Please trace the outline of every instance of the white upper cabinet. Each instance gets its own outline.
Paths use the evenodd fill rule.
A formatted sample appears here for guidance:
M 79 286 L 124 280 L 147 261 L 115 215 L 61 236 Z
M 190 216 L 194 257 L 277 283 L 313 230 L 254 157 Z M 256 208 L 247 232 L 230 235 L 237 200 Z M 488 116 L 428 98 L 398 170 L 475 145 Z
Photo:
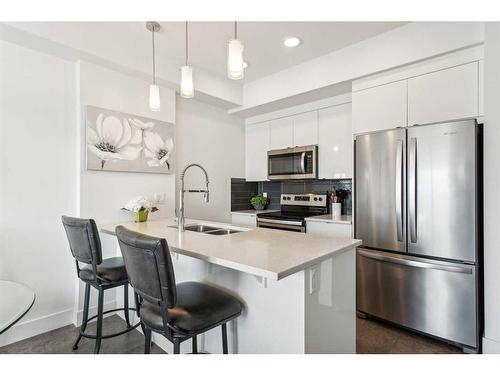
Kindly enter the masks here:
M 399 127 L 403 127 L 407 125 L 407 82 L 404 80 L 386 84 L 352 93 L 352 129 L 354 134 L 377 131 Z
M 484 116 L 484 62 L 485 61 L 481 60 L 478 63 L 478 77 L 479 81 L 478 86 L 479 93 L 478 94 L 478 115 L 480 116 Z
M 287 148 L 293 146 L 293 117 L 285 117 L 270 121 L 270 150 Z
M 308 112 L 299 114 L 292 117 L 293 121 L 293 146 L 300 146 L 313 145 L 318 144 L 318 115 L 317 111 Z
M 479 74 L 478 61 L 427 74 L 408 79 L 408 125 L 423 124 L 478 116 L 478 94 Z
M 246 124 L 246 136 L 245 141 L 246 145 L 245 152 L 245 171 L 247 181 L 260 181 L 267 180 L 267 152 L 269 149 L 270 143 L 270 125 L 268 121 L 264 123 L 252 124 Z
M 318 110 L 318 132 L 319 144 L 318 149 L 319 179 L 348 178 L 352 178 L 353 154 L 352 128 L 351 117 L 351 104 L 350 103 Z

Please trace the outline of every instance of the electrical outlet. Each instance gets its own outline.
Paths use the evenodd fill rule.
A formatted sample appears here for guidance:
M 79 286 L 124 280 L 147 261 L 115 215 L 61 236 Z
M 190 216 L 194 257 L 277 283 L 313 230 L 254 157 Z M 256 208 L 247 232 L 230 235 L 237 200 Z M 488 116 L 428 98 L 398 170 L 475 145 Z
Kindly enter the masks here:
M 263 195 L 264 198 L 265 196 L 267 199 L 267 192 L 263 192 L 262 196 Z
M 319 290 L 320 280 L 320 270 L 319 266 L 315 266 L 310 269 L 309 274 L 309 294 L 313 294 Z

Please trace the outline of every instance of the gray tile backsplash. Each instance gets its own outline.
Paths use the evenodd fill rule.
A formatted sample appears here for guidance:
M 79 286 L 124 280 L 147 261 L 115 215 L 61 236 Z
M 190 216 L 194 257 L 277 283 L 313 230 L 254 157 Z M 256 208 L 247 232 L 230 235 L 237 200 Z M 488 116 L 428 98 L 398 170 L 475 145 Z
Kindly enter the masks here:
M 247 210 L 253 208 L 250 203 L 250 198 L 258 194 L 258 182 L 246 182 L 246 180 L 241 178 L 231 178 L 231 211 Z
M 283 193 L 298 194 L 309 193 L 328 194 L 334 191 L 343 190 L 345 195 L 343 202 L 342 214 L 352 214 L 352 179 L 342 179 L 340 180 L 324 180 L 302 181 L 266 181 L 258 183 L 258 190 L 260 194 L 267 192 L 270 199 L 270 204 L 269 208 L 274 209 L 280 209 L 280 195 Z
M 352 180 L 348 179 L 299 181 L 274 181 L 252 182 L 247 182 L 243 179 L 232 178 L 231 181 L 231 211 L 253 209 L 249 201 L 252 196 L 266 192 L 270 201 L 268 209 L 280 209 L 280 196 L 282 193 L 299 194 L 307 193 L 330 194 L 333 190 L 337 191 L 342 190 L 345 196 L 342 206 L 342 214 L 352 214 Z

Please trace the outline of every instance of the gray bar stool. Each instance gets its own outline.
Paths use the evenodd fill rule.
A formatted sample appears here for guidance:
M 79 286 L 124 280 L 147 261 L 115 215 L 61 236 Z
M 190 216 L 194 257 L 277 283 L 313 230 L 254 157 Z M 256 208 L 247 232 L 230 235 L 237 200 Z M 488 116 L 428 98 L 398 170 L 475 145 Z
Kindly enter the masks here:
M 102 339 L 112 338 L 130 331 L 138 327 L 140 323 L 131 326 L 129 319 L 129 310 L 136 310 L 128 306 L 128 277 L 122 257 L 117 257 L 102 259 L 102 250 L 97 227 L 93 219 L 85 219 L 63 216 L 62 220 L 68 239 L 71 251 L 76 263 L 77 275 L 85 284 L 85 295 L 82 322 L 78 337 L 73 346 L 73 350 L 78 349 L 78 345 L 82 337 L 90 338 L 96 340 L 94 351 L 95 355 L 99 353 Z M 102 324 L 104 315 L 115 311 L 124 311 L 127 328 L 119 332 L 107 335 L 102 335 Z M 124 307 L 103 311 L 104 299 L 104 291 L 113 288 L 124 286 Z M 98 310 L 97 314 L 89 318 L 90 290 L 91 286 L 98 290 Z M 85 333 L 87 323 L 97 317 L 97 324 L 96 335 Z M 79 263 L 87 264 L 81 269 Z
M 122 226 L 117 226 L 116 233 L 129 277 L 130 283 L 134 289 L 137 309 L 145 336 L 145 354 L 149 353 L 151 344 L 151 331 L 161 334 L 174 344 L 174 354 L 180 354 L 180 343 L 189 339 L 192 340 L 193 353 L 197 353 L 197 335 L 216 327 L 221 326 L 222 332 L 222 346 L 224 355 L 228 352 L 226 323 L 238 317 L 242 310 L 242 303 L 235 297 L 217 288 L 199 282 L 187 282 L 176 284 L 173 266 L 168 246 L 166 240 L 148 236 L 131 231 Z

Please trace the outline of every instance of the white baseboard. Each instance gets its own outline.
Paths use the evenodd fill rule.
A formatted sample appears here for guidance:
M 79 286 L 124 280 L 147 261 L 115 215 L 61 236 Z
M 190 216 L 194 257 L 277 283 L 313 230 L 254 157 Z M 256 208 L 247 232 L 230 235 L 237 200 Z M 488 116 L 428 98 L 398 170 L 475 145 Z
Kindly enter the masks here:
M 500 342 L 498 341 L 483 337 L 483 353 L 486 354 L 500 354 Z
M 34 336 L 68 325 L 73 323 L 73 309 L 70 309 L 63 311 L 15 324 L 0 336 L 0 347 Z
M 83 314 L 83 310 L 75 312 L 73 309 L 68 309 L 63 311 L 22 322 L 16 324 L 5 332 L 0 337 L 0 347 L 19 341 L 53 330 L 72 324 L 75 325 L 75 317 L 77 318 L 78 326 L 81 324 L 81 319 Z M 105 304 L 104 311 L 115 308 L 116 304 L 115 300 Z M 97 313 L 97 307 L 91 307 L 89 310 L 89 317 Z

